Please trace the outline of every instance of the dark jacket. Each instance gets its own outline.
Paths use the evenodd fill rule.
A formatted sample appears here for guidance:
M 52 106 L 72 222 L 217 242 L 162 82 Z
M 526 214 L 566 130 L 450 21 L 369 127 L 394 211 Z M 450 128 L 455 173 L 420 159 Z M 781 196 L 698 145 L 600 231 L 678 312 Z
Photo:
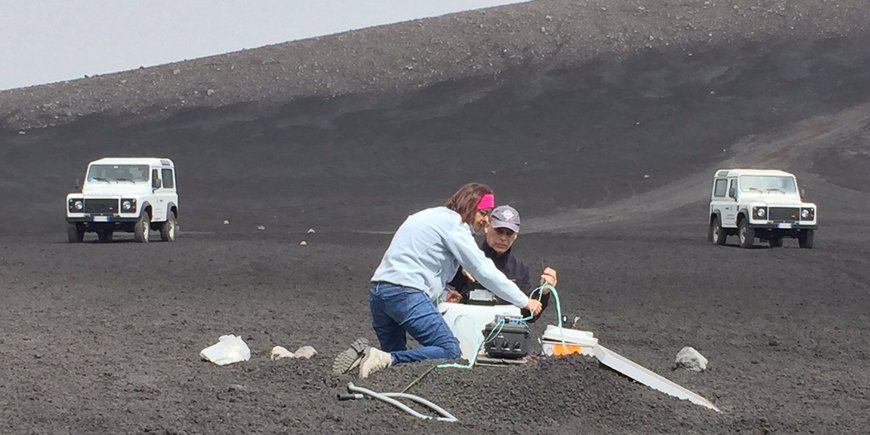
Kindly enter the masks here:
M 529 268 L 512 253 L 512 248 L 508 250 L 503 254 L 499 254 L 484 241 L 480 246 L 486 257 L 491 259 L 494 263 L 497 269 L 504 273 L 507 278 L 516 283 L 521 290 L 531 297 L 538 298 L 538 294 L 532 295 L 532 291 L 538 286 L 532 285 Z M 460 268 L 454 277 L 447 285 L 457 290 L 462 296 L 462 302 L 467 303 L 470 291 L 476 289 L 486 289 L 478 282 L 471 282 L 462 272 L 462 268 Z M 548 306 L 550 294 L 545 294 L 540 296 L 540 300 L 542 304 L 542 311 Z M 522 312 L 525 317 L 529 316 L 529 311 L 523 308 Z

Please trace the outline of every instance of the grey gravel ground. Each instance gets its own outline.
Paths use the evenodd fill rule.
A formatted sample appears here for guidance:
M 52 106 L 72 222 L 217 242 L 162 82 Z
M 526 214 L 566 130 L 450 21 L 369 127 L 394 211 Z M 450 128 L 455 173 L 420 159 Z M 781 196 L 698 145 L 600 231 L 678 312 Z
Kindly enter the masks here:
M 859 433 L 867 430 L 870 376 L 867 354 L 870 275 L 867 227 L 870 222 L 870 34 L 867 2 L 663 1 L 653 7 L 632 2 L 541 1 L 388 26 L 156 67 L 0 93 L 0 331 L 0 433 L 297 433 L 495 432 L 526 433 Z M 375 340 L 368 324 L 366 284 L 393 231 L 407 213 L 442 202 L 458 185 L 474 179 L 493 185 L 499 202 L 511 203 L 523 213 L 524 228 L 516 250 L 535 269 L 545 262 L 559 268 L 562 308 L 614 350 L 708 398 L 723 411 L 721 415 L 648 389 L 586 359 L 542 359 L 522 367 L 434 371 L 411 390 L 457 414 L 457 424 L 423 423 L 377 402 L 337 402 L 349 381 L 381 391 L 399 391 L 432 366 L 426 363 L 393 367 L 365 381 L 330 374 L 331 358 L 359 335 Z M 136 244 L 120 233 L 112 243 L 65 244 L 62 199 L 89 160 L 106 155 L 155 155 L 173 157 L 179 169 L 181 238 L 175 243 Z M 782 249 L 715 247 L 704 240 L 708 180 L 717 167 L 775 167 L 793 171 L 819 209 L 820 225 L 814 250 L 802 250 L 790 239 Z M 242 336 L 254 352 L 251 361 L 221 368 L 199 360 L 198 352 L 228 332 Z M 681 347 L 694 346 L 711 361 L 703 374 L 671 369 Z M 320 353 L 311 360 L 268 360 L 271 346 L 313 345 Z

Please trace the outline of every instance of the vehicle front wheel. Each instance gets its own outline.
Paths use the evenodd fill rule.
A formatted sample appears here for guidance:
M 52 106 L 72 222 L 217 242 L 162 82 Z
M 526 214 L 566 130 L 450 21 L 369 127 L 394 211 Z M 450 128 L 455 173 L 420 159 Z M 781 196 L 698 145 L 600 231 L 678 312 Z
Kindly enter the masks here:
M 177 235 L 178 229 L 177 219 L 174 212 L 169 212 L 167 218 L 166 222 L 163 223 L 160 228 L 161 240 L 164 241 L 175 241 Z
M 814 240 L 814 230 L 804 230 L 799 233 L 798 238 L 799 246 L 800 248 L 811 249 L 813 248 Z
M 68 243 L 81 243 L 84 237 L 85 231 L 84 225 L 78 224 L 69 224 L 68 227 Z
M 752 248 L 754 244 L 755 233 L 754 229 L 749 227 L 749 225 L 746 219 L 742 219 L 739 224 L 739 228 L 738 231 L 740 247 L 745 249 Z
M 150 225 L 150 216 L 147 212 L 143 212 L 140 216 L 134 227 L 134 237 L 135 241 L 142 243 L 146 243 L 149 241 Z
M 722 227 L 718 217 L 714 217 L 710 225 L 710 239 L 714 244 L 719 245 L 725 245 L 727 237 L 727 235 L 725 231 Z

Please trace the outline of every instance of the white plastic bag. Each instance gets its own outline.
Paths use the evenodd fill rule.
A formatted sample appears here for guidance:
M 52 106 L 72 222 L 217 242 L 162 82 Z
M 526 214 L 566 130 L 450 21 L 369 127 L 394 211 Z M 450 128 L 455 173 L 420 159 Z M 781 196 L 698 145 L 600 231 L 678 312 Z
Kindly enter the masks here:
M 201 358 L 221 366 L 242 361 L 246 361 L 250 359 L 250 350 L 246 343 L 239 336 L 231 335 L 224 335 L 219 338 L 219 342 L 202 350 L 200 353 Z

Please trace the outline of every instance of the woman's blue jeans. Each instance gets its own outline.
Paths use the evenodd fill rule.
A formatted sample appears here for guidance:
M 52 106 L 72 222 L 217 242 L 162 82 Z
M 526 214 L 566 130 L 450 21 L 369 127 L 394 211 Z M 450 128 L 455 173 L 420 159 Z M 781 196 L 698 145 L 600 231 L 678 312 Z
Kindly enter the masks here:
M 384 282 L 373 282 L 370 291 L 370 306 L 372 317 L 372 326 L 377 336 L 382 350 L 391 353 L 393 365 L 430 359 L 455 359 L 461 357 L 461 351 L 457 340 L 441 315 L 425 293 L 419 290 L 400 286 Z M 408 349 L 406 333 L 411 335 L 422 347 Z

